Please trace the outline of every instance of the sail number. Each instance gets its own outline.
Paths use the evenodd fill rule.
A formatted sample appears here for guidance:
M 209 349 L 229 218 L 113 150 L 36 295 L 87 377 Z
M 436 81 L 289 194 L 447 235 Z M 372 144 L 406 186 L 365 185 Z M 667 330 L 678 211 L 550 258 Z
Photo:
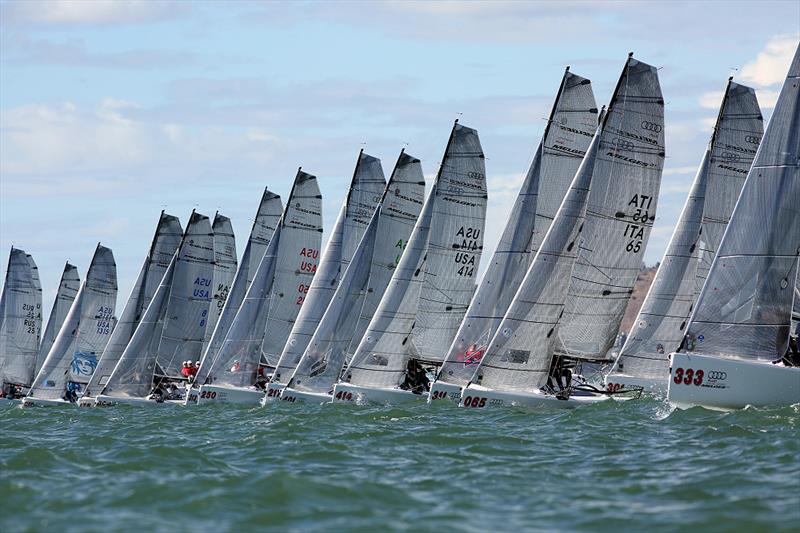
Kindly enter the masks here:
M 456 235 L 456 243 L 454 246 L 458 251 L 455 255 L 454 261 L 458 268 L 457 275 L 464 277 L 473 277 L 475 272 L 476 256 L 473 252 L 481 248 L 479 239 L 481 233 L 481 229 L 461 226 Z M 458 243 L 459 239 L 462 242 Z
M 106 335 L 110 333 L 111 329 L 111 320 L 113 313 L 113 308 L 106 306 L 101 306 L 98 310 L 98 312 L 95 318 L 97 319 L 96 326 L 96 333 L 102 335 Z
M 37 327 L 36 320 L 41 318 L 41 314 L 39 311 L 40 305 L 24 304 L 23 303 L 22 308 L 25 313 L 23 324 L 28 334 L 37 334 Z
M 301 306 L 304 301 L 305 297 L 305 296 L 308 292 L 310 286 L 306 284 L 301 283 L 298 287 L 298 293 L 301 295 L 297 297 L 296 304 Z
M 642 248 L 645 235 L 645 227 L 650 217 L 649 209 L 652 207 L 652 196 L 635 194 L 627 204 L 629 208 L 632 206 L 636 209 L 631 217 L 634 223 L 627 223 L 624 231 L 624 235 L 628 240 L 624 250 L 629 253 L 639 253 Z
M 704 371 L 700 369 L 695 370 L 690 368 L 684 369 L 679 367 L 675 369 L 673 380 L 674 384 L 680 384 L 700 386 L 703 382 L 704 375 Z

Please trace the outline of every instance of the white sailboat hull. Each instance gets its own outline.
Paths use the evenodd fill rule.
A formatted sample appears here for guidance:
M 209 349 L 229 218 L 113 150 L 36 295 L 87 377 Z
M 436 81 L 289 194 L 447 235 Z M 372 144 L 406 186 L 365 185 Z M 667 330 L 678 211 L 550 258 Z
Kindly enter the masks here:
M 27 396 L 22 399 L 22 407 L 31 407 L 52 406 L 56 406 L 73 405 L 72 403 L 61 399 L 49 399 L 35 398 Z
M 649 378 L 632 376 L 620 373 L 613 373 L 608 375 L 604 379 L 604 385 L 607 391 L 614 392 L 624 389 L 629 389 L 633 387 L 641 387 L 644 392 L 663 397 L 666 396 L 668 387 L 668 374 L 661 378 Z
M 331 403 L 333 398 L 331 394 L 323 393 L 314 393 L 292 389 L 287 387 L 283 389 L 280 398 L 283 401 L 294 403 L 307 403 L 314 404 Z
M 501 391 L 489 389 L 474 384 L 470 384 L 462 390 L 460 407 L 478 408 L 495 407 L 543 407 L 567 409 L 607 400 L 609 396 L 591 394 L 585 395 L 575 394 L 565 399 L 559 399 L 553 395 L 536 392 L 521 392 Z
M 408 390 L 396 389 L 375 388 L 359 386 L 347 383 L 338 383 L 334 388 L 332 402 L 367 403 L 372 403 L 388 405 L 398 404 L 427 399 L 428 393 L 420 394 L 415 394 Z
M 166 400 L 163 402 L 157 402 L 154 400 L 144 398 L 98 395 L 95 400 L 95 407 L 109 407 L 120 404 L 141 406 L 146 405 L 184 405 L 184 400 Z
M 457 403 L 461 400 L 462 386 L 450 383 L 438 381 L 435 381 L 431 386 L 428 398 L 428 403 L 432 403 L 433 401 L 447 399 Z
M 85 396 L 80 398 L 77 403 L 78 407 L 86 408 L 89 407 L 89 408 L 96 407 L 96 398 L 94 397 Z
M 263 395 L 265 403 L 276 401 L 281 398 L 281 394 L 284 389 L 286 385 L 281 383 L 273 382 L 275 383 L 269 383 L 266 390 L 266 393 Z
M 217 404 L 222 403 L 248 405 L 258 405 L 264 397 L 264 391 L 253 388 L 247 388 L 229 387 L 217 385 L 203 385 L 198 392 L 196 401 L 198 405 L 207 404 Z
M 765 363 L 737 360 L 731 360 L 686 353 L 672 353 L 668 400 L 675 406 L 682 409 L 699 406 L 717 410 L 729 410 L 742 408 L 748 405 L 756 406 L 789 405 L 800 403 L 800 369 Z

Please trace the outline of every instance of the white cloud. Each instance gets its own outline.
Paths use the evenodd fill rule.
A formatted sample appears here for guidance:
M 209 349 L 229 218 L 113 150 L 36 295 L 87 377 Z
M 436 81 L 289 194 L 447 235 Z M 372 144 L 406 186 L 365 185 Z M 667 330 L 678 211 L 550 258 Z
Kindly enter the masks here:
M 724 91 L 711 91 L 702 94 L 699 100 L 700 106 L 707 109 L 719 109 L 724 96 Z
M 740 77 L 743 82 L 753 84 L 760 87 L 766 87 L 782 83 L 786 76 L 787 71 L 798 44 L 798 35 L 793 36 L 777 36 L 770 39 L 755 59 L 747 63 L 742 67 Z
M 4 20 L 3 25 L 16 24 L 75 25 L 110 25 L 144 23 L 172 18 L 186 12 L 189 7 L 189 3 L 166 0 L 155 1 L 143 0 L 39 0 L 35 1 L 23 1 L 3 2 L 0 6 L 0 20 Z

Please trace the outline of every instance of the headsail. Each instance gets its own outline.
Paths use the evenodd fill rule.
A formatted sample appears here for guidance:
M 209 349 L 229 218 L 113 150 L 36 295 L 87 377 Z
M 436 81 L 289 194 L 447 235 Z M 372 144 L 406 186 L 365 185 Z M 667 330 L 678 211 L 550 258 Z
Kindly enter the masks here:
M 699 293 L 743 185 L 763 132 L 763 122 L 754 90 L 729 80 L 711 140 L 705 153 L 688 198 L 654 280 L 618 359 L 617 370 L 629 375 L 651 379 L 660 378 L 666 381 L 669 374 L 669 354 L 678 350 L 693 306 Z
M 237 268 L 236 244 L 232 225 L 229 218 L 216 213 L 212 226 L 214 249 L 214 276 L 212 286 L 212 298 L 206 328 L 202 354 L 206 350 L 222 312 L 230 291 Z
M 41 288 L 34 269 L 35 265 L 25 251 L 11 247 L 0 305 L 0 386 L 4 391 L 6 383 L 28 387 L 33 380 L 37 355 L 41 317 Z
M 110 337 L 84 394 L 89 395 L 99 392 L 106 383 L 121 357 L 160 284 L 164 274 L 181 241 L 182 229 L 178 218 L 162 211 L 150 247 L 132 291 L 117 324 Z
M 37 357 L 36 372 L 37 374 L 55 340 L 58 333 L 75 298 L 80 286 L 80 279 L 77 267 L 67 262 L 64 268 L 59 286 L 48 320 L 47 325 L 42 336 Z
M 354 335 L 364 335 L 357 330 L 364 318 L 370 318 L 382 297 L 394 271 L 422 206 L 424 195 L 424 180 L 419 160 L 402 152 L 384 192 L 380 203 L 322 319 L 289 382 L 289 386 L 303 390 L 324 393 L 331 390 L 338 378 L 349 354 L 349 347 L 353 345 Z
M 562 79 L 544 134 L 510 214 L 506 226 L 487 270 L 453 341 L 439 375 L 440 380 L 463 385 L 468 381 L 509 306 L 548 229 L 581 162 L 597 127 L 597 109 L 589 80 L 573 74 L 567 69 Z
M 308 291 L 293 327 L 278 361 L 272 380 L 276 382 L 284 382 L 288 380 L 309 343 L 339 284 L 371 219 L 385 186 L 385 180 L 380 160 L 363 152 L 362 150 L 359 155 L 347 195 Z
M 47 399 L 62 399 L 66 393 L 74 394 L 73 398 L 81 393 L 90 379 L 97 365 L 98 359 L 102 353 L 111 334 L 117 293 L 116 264 L 111 250 L 98 244 L 86 277 L 80 288 L 54 343 L 33 383 L 29 395 L 34 398 Z
M 560 351 L 574 358 L 605 360 L 616 336 L 639 269 L 655 216 L 664 158 L 664 106 L 656 68 L 629 57 L 603 121 L 603 133 L 594 168 L 582 244 L 571 281 L 564 314 L 559 327 Z
M 455 334 L 473 294 L 483 242 L 486 205 L 486 187 L 484 159 L 477 132 L 456 122 L 451 133 L 447 148 L 435 182 L 388 288 L 346 372 L 345 380 L 358 385 L 394 388 L 400 384 L 409 358 L 441 362 Z
M 686 350 L 718 357 L 768 361 L 778 360 L 785 354 L 788 344 L 792 305 L 797 278 L 800 247 L 800 45 L 796 51 L 785 82 L 710 271 L 687 329 Z

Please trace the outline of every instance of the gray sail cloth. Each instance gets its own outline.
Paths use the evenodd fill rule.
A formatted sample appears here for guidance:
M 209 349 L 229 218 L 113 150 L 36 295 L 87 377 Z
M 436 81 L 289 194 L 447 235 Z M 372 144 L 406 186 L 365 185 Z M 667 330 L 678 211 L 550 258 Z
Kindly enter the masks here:
M 669 374 L 669 355 L 680 347 L 692 308 L 706 277 L 708 269 L 719 245 L 753 159 L 757 145 L 763 134 L 763 121 L 753 89 L 729 81 L 711 139 L 674 232 L 646 298 L 622 349 L 617 364 L 617 370 L 628 375 L 646 378 L 667 378 Z
M 5 384 L 28 386 L 33 382 L 39 340 L 36 315 L 41 316 L 41 287 L 37 288 L 32 264 L 25 251 L 11 247 L 0 305 L 0 388 Z
M 269 312 L 266 324 L 261 333 L 263 340 L 261 346 L 262 359 L 270 366 L 275 367 L 277 363 L 304 302 L 317 269 L 322 235 L 321 196 L 314 176 L 303 173 L 296 181 L 295 204 L 285 212 L 281 241 L 281 248 L 278 253 L 272 290 L 274 295 L 269 304 Z
M 307 283 L 307 276 L 316 271 L 316 256 L 321 239 L 321 197 L 316 177 L 299 170 L 287 202 L 285 210 L 258 267 L 248 290 L 217 353 L 206 358 L 195 381 L 200 384 L 210 383 L 241 387 L 253 385 L 256 381 L 262 353 L 260 349 L 266 335 L 278 334 L 267 328 L 275 301 L 290 301 L 295 310 L 298 306 L 297 301 L 305 293 L 298 287 Z M 287 316 L 287 306 L 276 307 L 283 317 Z M 289 328 L 282 328 L 284 342 L 289 333 Z M 279 266 L 284 272 L 281 278 L 277 277 Z
M 156 360 L 168 301 L 179 253 L 175 252 L 154 295 L 137 325 L 134 332 L 100 394 L 121 397 L 145 398 L 152 391 L 156 366 Z
M 654 220 L 664 161 L 664 106 L 656 68 L 629 57 L 603 121 L 603 131 L 594 168 L 582 244 L 570 284 L 564 314 L 559 327 L 559 351 L 575 358 L 601 360 L 608 360 L 608 350 L 612 347 L 634 285 Z
M 413 358 L 440 362 L 455 335 L 475 288 L 475 279 L 482 250 L 486 205 L 486 187 L 484 159 L 477 131 L 455 122 L 437 178 L 386 292 L 345 373 L 345 380 L 358 385 L 394 388 L 402 382 L 408 359 Z
M 42 335 L 37 357 L 36 369 L 37 374 L 55 340 L 58 333 L 75 298 L 80 286 L 80 279 L 77 267 L 67 262 L 64 268 L 54 302 L 44 331 Z
M 472 376 L 475 367 L 464 363 L 467 359 L 476 363 L 484 352 L 509 306 L 548 229 L 581 162 L 597 127 L 597 109 L 589 80 L 573 74 L 567 70 L 562 79 L 543 137 L 519 192 L 503 233 L 487 270 L 460 326 L 446 357 L 438 378 L 451 383 L 466 384 Z
M 249 238 L 230 290 L 215 328 L 201 361 L 201 366 L 195 378 L 197 383 L 204 383 L 212 366 L 211 362 L 218 352 L 242 302 L 278 225 L 283 211 L 281 198 L 265 188 L 253 224 Z
M 546 382 L 557 335 L 557 326 L 563 312 L 569 284 L 585 231 L 586 213 L 598 151 L 603 143 L 602 129 L 598 128 L 585 156 L 543 241 L 510 306 L 472 377 L 472 381 L 493 389 L 534 392 Z M 463 366 L 474 368 L 470 361 L 462 361 Z
M 111 334 L 117 291 L 116 267 L 112 251 L 98 244 L 85 279 L 80 288 L 54 343 L 34 381 L 29 396 L 44 399 L 62 399 L 68 386 L 76 393 L 80 393 L 88 382 Z
M 214 238 L 209 217 L 193 212 L 188 223 L 177 254 L 177 260 L 171 285 L 157 352 L 157 363 L 166 376 L 181 377 L 182 362 L 186 360 L 196 361 L 201 358 L 206 323 L 211 302 L 214 270 Z
M 424 192 L 424 178 L 419 160 L 401 152 L 400 156 L 378 207 L 320 323 L 287 385 L 300 390 L 324 393 L 330 391 L 338 379 L 349 354 L 349 347 L 353 346 L 355 334 L 361 336 L 368 325 L 359 333 L 358 328 L 365 318 L 371 318 L 388 285 L 423 204 Z
M 792 305 L 800 252 L 800 113 L 800 47 L 798 47 L 766 131 L 756 155 L 687 329 L 686 347 L 688 351 L 719 357 L 766 361 L 781 359 L 787 349 Z
M 380 160 L 363 152 L 363 149 L 359 155 L 347 195 L 317 269 L 296 320 L 278 361 L 272 380 L 276 382 L 285 382 L 290 378 L 319 324 L 347 268 L 380 200 L 386 184 Z
M 216 213 L 212 226 L 214 247 L 214 276 L 212 286 L 212 301 L 209 310 L 202 353 L 204 354 L 209 343 L 230 291 L 233 280 L 237 270 L 237 261 L 235 237 L 232 225 L 229 218 Z
M 180 244 L 183 232 L 179 219 L 162 211 L 148 252 L 129 298 L 110 337 L 84 394 L 89 396 L 99 392 L 106 383 L 121 357 L 160 284 L 164 274 Z

